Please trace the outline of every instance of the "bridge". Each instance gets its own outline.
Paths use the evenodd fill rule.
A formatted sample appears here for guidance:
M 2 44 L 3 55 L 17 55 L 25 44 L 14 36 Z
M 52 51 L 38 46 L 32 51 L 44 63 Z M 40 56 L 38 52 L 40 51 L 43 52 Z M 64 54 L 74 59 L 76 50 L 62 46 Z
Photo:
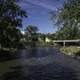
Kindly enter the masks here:
M 66 43 L 73 42 L 79 42 L 80 44 L 80 39 L 75 39 L 77 40 L 53 40 L 53 43 L 63 43 L 64 48 L 66 45 Z

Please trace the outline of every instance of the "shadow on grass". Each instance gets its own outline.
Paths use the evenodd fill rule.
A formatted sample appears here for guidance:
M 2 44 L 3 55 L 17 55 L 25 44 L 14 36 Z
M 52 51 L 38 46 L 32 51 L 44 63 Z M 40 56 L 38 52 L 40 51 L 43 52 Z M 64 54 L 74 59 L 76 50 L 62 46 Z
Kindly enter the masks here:
M 37 65 L 39 66 L 23 66 L 19 65 L 19 66 L 10 67 L 11 71 L 8 72 L 2 75 L 0 80 L 79 80 L 75 77 L 77 77 L 75 74 L 75 73 L 72 69 L 64 67 L 60 65 L 56 64 L 48 64 L 50 65 L 42 66 Z

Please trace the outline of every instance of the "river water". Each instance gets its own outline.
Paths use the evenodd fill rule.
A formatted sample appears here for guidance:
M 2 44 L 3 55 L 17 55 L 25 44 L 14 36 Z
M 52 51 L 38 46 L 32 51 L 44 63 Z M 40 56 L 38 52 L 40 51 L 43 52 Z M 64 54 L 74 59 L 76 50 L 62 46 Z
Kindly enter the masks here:
M 45 47 L 43 48 L 39 47 L 37 48 L 33 48 L 23 49 L 18 51 L 14 53 L 2 52 L 0 52 L 0 80 L 80 80 L 80 61 L 72 58 L 61 53 L 55 48 L 49 47 Z

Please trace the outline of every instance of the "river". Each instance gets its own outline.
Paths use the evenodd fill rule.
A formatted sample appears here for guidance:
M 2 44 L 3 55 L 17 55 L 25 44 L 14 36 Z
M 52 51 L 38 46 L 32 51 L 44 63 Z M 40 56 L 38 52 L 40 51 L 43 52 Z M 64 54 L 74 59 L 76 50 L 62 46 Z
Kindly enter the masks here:
M 51 47 L 45 47 L 43 48 L 39 47 L 37 48 L 33 48 L 23 49 L 18 51 L 14 53 L 2 52 L 0 52 L 0 80 L 80 80 L 80 61 L 72 58 L 69 56 L 63 54 L 59 52 L 59 50 L 55 48 Z

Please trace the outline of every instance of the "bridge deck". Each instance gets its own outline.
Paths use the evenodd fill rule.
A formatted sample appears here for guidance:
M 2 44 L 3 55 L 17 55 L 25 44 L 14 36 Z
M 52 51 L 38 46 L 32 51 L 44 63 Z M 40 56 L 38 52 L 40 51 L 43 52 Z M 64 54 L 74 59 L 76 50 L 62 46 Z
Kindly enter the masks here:
M 65 47 L 67 42 L 80 42 L 80 39 L 76 39 L 78 40 L 53 40 L 53 43 L 58 43 L 62 42 L 64 47 Z
M 78 40 L 53 40 L 53 42 L 80 42 L 80 39 L 76 39 Z

